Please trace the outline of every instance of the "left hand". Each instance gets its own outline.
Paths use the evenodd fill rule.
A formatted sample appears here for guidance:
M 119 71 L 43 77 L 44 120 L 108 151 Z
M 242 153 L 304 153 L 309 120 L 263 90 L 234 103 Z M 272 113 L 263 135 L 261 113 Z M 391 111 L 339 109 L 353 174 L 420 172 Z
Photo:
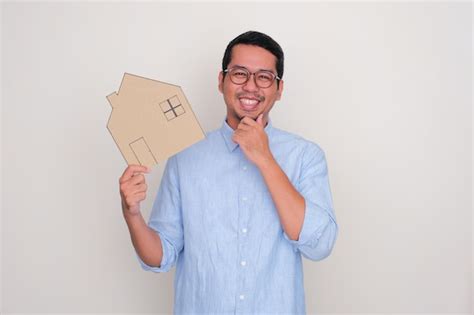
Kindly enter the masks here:
M 248 117 L 244 117 L 240 122 L 233 134 L 232 140 L 239 145 L 247 158 L 256 165 L 259 166 L 273 158 L 272 154 L 269 147 L 268 137 L 264 129 L 263 114 L 260 114 L 256 121 Z

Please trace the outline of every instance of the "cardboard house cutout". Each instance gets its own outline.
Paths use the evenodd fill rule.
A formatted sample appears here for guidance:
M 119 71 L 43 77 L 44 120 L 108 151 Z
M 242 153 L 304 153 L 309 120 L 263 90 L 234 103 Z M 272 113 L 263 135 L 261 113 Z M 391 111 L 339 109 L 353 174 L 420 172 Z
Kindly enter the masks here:
M 112 111 L 107 126 L 118 147 L 128 164 L 137 164 L 151 167 L 204 138 L 205 136 L 184 94 L 179 86 L 125 73 L 119 91 L 106 96 L 112 107 Z

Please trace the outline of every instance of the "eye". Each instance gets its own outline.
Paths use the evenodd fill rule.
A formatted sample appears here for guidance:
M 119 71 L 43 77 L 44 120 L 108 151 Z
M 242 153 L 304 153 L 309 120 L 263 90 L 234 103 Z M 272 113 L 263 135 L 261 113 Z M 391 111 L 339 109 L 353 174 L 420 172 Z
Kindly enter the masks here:
M 243 78 L 247 77 L 247 73 L 243 70 L 238 70 L 240 69 L 232 71 L 232 75 L 239 78 Z
M 242 78 L 246 77 L 247 75 L 248 74 L 244 71 L 238 70 L 236 72 L 235 70 L 232 74 L 237 77 Z
M 263 82 L 269 82 L 273 80 L 273 75 L 271 73 L 267 72 L 261 72 L 257 74 L 257 79 Z

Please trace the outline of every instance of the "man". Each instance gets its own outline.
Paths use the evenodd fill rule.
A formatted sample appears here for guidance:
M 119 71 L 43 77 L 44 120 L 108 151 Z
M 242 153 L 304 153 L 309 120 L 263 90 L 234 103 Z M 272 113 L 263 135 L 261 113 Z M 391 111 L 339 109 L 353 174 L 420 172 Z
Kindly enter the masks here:
M 144 200 L 147 187 L 143 173 L 148 171 L 142 166 L 128 166 L 120 180 L 123 211 L 133 243 L 144 269 L 163 273 L 176 265 L 174 313 L 195 314 L 255 313 L 260 314 L 292 313 L 305 313 L 302 261 L 301 255 L 313 260 L 321 260 L 329 255 L 336 239 L 338 229 L 333 210 L 325 156 L 319 146 L 302 138 L 273 127 L 269 120 L 269 112 L 283 92 L 283 50 L 273 39 L 259 32 L 245 32 L 229 43 L 225 52 L 218 85 L 227 107 L 227 116 L 221 128 L 208 134 L 206 139 L 168 159 L 148 225 L 140 214 L 139 203 Z

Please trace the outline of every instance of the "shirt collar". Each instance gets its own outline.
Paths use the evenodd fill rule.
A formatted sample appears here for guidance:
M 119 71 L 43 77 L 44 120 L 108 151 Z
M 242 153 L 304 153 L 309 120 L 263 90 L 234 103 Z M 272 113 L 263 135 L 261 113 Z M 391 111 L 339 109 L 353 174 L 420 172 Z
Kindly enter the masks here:
M 220 129 L 220 131 L 224 139 L 226 145 L 229 151 L 229 152 L 233 152 L 238 146 L 238 144 L 233 141 L 232 138 L 234 131 L 228 124 L 225 118 L 224 121 Z M 272 128 L 273 129 L 270 118 L 269 118 L 267 124 L 264 129 L 268 136 L 270 136 L 271 132 Z

